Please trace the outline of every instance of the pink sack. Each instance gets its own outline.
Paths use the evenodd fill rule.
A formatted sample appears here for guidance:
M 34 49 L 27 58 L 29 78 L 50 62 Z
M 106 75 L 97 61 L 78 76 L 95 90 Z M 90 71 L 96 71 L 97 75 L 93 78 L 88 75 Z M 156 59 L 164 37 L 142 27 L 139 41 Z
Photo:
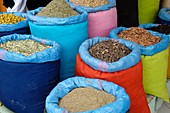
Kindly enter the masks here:
M 107 37 L 109 33 L 111 30 L 112 29 L 117 27 L 117 10 L 115 6 L 114 8 L 111 8 L 110 10 L 95 12 L 97 13 L 89 13 L 88 18 L 88 37 L 91 38 L 96 36 Z

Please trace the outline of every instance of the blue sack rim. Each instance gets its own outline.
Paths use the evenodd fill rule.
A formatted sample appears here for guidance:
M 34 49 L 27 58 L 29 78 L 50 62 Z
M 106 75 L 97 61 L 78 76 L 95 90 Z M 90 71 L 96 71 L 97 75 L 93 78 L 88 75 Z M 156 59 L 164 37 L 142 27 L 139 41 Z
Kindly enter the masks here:
M 70 112 L 68 110 L 64 108 L 60 108 L 58 105 L 59 99 L 61 99 L 62 98 L 72 90 L 76 88 L 89 87 L 91 87 L 98 90 L 103 90 L 108 93 L 113 95 L 116 96 L 116 100 L 113 102 L 105 105 L 101 107 L 94 110 L 89 110 L 81 113 L 115 113 L 119 111 L 119 113 L 124 113 L 129 109 L 130 105 L 130 99 L 125 90 L 120 86 L 111 82 L 108 82 L 103 80 L 97 79 L 93 79 L 81 77 L 71 77 L 73 78 L 69 78 L 59 83 L 51 92 L 47 97 L 46 100 L 46 106 L 47 112 L 54 113 L 66 113 Z M 77 112 L 79 113 L 81 112 Z
M 117 61 L 115 62 L 110 63 L 102 61 L 99 59 L 93 57 L 89 54 L 88 49 L 92 46 L 98 43 L 103 41 L 110 40 L 110 38 L 104 37 L 94 37 L 94 38 L 86 40 L 87 41 L 83 42 L 79 49 L 79 53 L 82 60 L 88 65 L 92 68 L 96 70 L 98 70 L 104 72 L 114 72 L 124 70 L 129 68 L 137 64 L 138 62 L 139 64 L 140 59 L 141 51 L 140 53 L 140 48 L 137 48 L 139 47 L 126 41 L 124 41 L 121 39 L 112 39 L 115 40 L 117 42 L 122 44 L 129 48 L 129 49 L 133 51 L 132 52 L 126 56 L 125 56 Z
M 92 7 L 83 6 L 77 5 L 71 2 L 69 1 L 71 0 L 66 0 L 67 3 L 73 8 L 78 7 L 82 8 L 88 12 L 88 13 L 92 13 L 102 11 L 108 10 L 114 7 L 116 7 L 116 0 L 107 0 L 109 4 L 105 4 L 94 8 Z
M 59 60 L 61 57 L 61 49 L 60 45 L 53 41 L 42 39 L 29 35 L 23 35 L 14 34 L 10 35 L 4 36 L 0 38 L 0 44 L 4 43 L 11 40 L 22 40 L 29 39 L 39 42 L 39 43 L 47 45 L 52 46 L 52 48 L 48 48 L 44 50 L 33 54 L 34 55 L 29 56 L 25 56 L 19 53 L 14 52 L 10 52 L 5 50 L 1 48 L 0 49 L 0 59 L 4 61 L 12 62 L 23 63 L 43 63 L 53 61 Z
M 159 15 L 159 18 L 166 21 L 170 21 L 170 14 L 167 13 L 167 11 L 170 11 L 170 8 L 162 8 L 159 12 L 158 17 Z
M 0 24 L 0 32 L 3 32 L 12 31 L 26 27 L 30 27 L 28 25 L 28 20 L 27 20 L 26 16 L 27 18 L 26 13 L 14 12 L 0 12 L 0 14 L 13 14 L 17 16 L 19 16 L 25 18 L 26 18 L 26 20 L 24 20 L 15 24 Z
M 154 36 L 157 36 L 162 39 L 161 41 L 155 44 L 145 47 L 134 42 L 129 41 L 121 38 L 117 36 L 119 35 L 116 35 L 123 31 L 129 29 L 125 27 L 119 27 L 117 28 L 116 28 L 110 31 L 112 32 L 109 33 L 109 37 L 112 38 L 122 39 L 122 40 L 132 43 L 136 45 L 140 48 L 141 52 L 142 55 L 151 56 L 164 50 L 167 49 L 167 48 L 169 44 L 169 36 L 167 35 L 152 31 L 148 30 L 146 30 Z

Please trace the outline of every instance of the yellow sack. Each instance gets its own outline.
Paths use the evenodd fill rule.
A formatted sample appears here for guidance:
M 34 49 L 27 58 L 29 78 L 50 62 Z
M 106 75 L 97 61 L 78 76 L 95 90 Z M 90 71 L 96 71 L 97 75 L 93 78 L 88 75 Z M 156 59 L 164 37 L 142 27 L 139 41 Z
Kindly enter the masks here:
M 169 102 L 169 99 L 167 85 L 166 86 L 167 76 L 168 60 L 169 49 L 167 47 L 167 49 L 152 56 L 145 56 L 143 55 L 141 56 L 143 65 L 143 81 L 144 89 L 147 94 L 150 94 L 158 97 L 164 100 L 165 101 Z
M 167 76 L 168 74 L 167 78 L 170 78 L 170 44 L 169 47 L 169 52 L 168 65 L 168 73 Z
M 138 13 L 139 17 L 139 24 L 152 23 L 156 21 L 154 20 L 156 20 L 159 9 L 160 0 L 138 0 L 138 7 L 139 15 Z

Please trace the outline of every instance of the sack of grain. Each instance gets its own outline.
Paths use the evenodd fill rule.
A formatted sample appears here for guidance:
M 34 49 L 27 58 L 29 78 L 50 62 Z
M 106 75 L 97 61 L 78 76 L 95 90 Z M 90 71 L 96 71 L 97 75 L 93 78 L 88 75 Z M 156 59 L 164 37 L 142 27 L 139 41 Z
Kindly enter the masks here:
M 130 28 L 120 27 L 111 31 L 111 32 L 109 35 L 109 37 L 114 38 L 124 38 L 124 41 L 126 41 L 132 44 L 134 44 L 138 46 L 141 50 L 141 55 L 143 67 L 143 80 L 144 88 L 146 93 L 149 94 L 156 96 L 168 102 L 169 101 L 168 94 L 168 90 L 166 84 L 167 77 L 168 59 L 168 50 L 169 40 L 167 36 L 168 35 L 161 34 L 157 32 L 149 31 L 147 31 L 141 28 Z M 129 40 L 133 40 L 133 42 L 131 41 Z
M 149 30 L 155 31 L 163 34 L 169 35 L 168 38 L 169 36 L 169 41 L 170 43 L 170 26 L 166 25 L 153 24 L 149 23 L 150 24 L 141 24 L 139 27 Z M 168 60 L 169 58 L 168 63 L 168 72 L 167 77 L 170 78 L 170 49 L 169 51 L 169 56 Z M 169 47 L 170 48 L 170 44 Z
M 107 43 L 100 46 L 102 47 L 96 47 L 96 50 L 92 52 L 96 52 L 96 56 L 101 56 L 101 58 L 95 58 L 91 53 L 89 50 L 90 48 L 92 49 L 95 45 L 100 44 L 105 41 L 109 40 L 111 39 L 107 38 L 96 37 L 91 39 L 87 40 L 81 45 L 79 49 L 79 53 L 77 56 L 76 60 L 76 64 L 75 75 L 80 76 L 91 78 L 97 78 L 109 81 L 117 84 L 123 87 L 126 91 L 130 98 L 130 112 L 133 113 L 138 113 L 136 112 L 145 113 L 149 113 L 149 109 L 143 87 L 142 82 L 142 63 L 140 60 L 140 49 L 136 46 L 133 44 L 124 41 L 120 39 L 112 40 L 118 43 L 114 44 L 110 43 L 111 47 L 109 47 L 105 46 L 108 45 Z M 111 62 L 107 62 L 99 59 L 106 58 L 111 58 L 108 56 L 104 56 L 109 54 L 110 53 L 112 54 L 110 55 L 116 57 L 111 59 L 116 59 L 119 61 Z M 132 51 L 130 53 L 126 51 L 125 47 L 129 49 Z M 127 55 L 121 58 L 120 55 L 125 54 L 123 53 L 128 53 Z M 120 47 L 119 48 L 120 44 L 124 46 L 124 47 Z M 95 51 L 99 49 L 103 50 L 101 51 Z M 112 51 L 114 52 L 109 52 Z
M 0 12 L 0 37 L 3 36 L 17 33 L 18 34 L 30 34 L 30 30 L 28 26 L 28 20 L 26 18 L 26 14 L 24 13 L 18 13 L 20 12 L 14 13 Z
M 159 9 L 160 1 L 161 0 L 138 0 L 138 4 L 139 18 L 139 24 L 152 23 L 154 23 L 156 21 Z
M 43 113 L 45 106 L 45 101 L 46 97 L 54 87 L 59 81 L 60 62 L 61 54 L 61 48 L 57 43 L 47 40 L 37 38 L 33 36 L 27 35 L 18 35 L 15 34 L 6 36 L 0 38 L 0 101 L 8 108 L 13 111 L 17 113 Z
M 165 24 L 170 25 L 170 8 L 162 8 L 159 12 L 158 16 L 159 20 L 159 21 L 161 24 Z
M 79 8 L 75 8 L 75 10 L 71 9 L 71 7 L 67 4 L 60 0 L 62 2 L 57 1 L 53 1 L 43 9 L 44 8 L 39 8 L 30 12 L 29 12 L 28 16 L 31 33 L 35 36 L 55 41 L 61 45 L 62 49 L 61 65 L 60 76 L 60 80 L 63 80 L 70 77 L 74 74 L 75 63 L 75 59 L 77 52 L 78 54 L 78 49 L 82 42 L 86 39 L 87 39 L 88 35 L 87 12 Z M 58 8 L 55 8 L 59 5 L 62 5 Z M 62 7 L 63 4 L 66 7 Z M 74 16 L 68 16 L 70 15 L 76 15 Z M 51 13 L 47 12 L 51 11 Z M 38 15 L 40 16 L 35 16 Z
M 92 0 L 94 1 L 86 0 L 78 0 L 80 1 L 72 0 L 66 0 L 69 5 L 70 3 L 70 6 L 74 8 L 74 7 L 78 7 L 82 8 L 88 12 L 88 37 L 91 38 L 97 36 L 108 36 L 110 30 L 117 27 L 117 11 L 115 5 L 116 7 L 116 1 L 114 0 Z
M 49 95 L 46 100 L 46 108 L 48 113 L 66 113 L 70 111 L 72 111 L 76 112 L 81 111 L 84 113 L 124 113 L 128 110 L 130 105 L 130 101 L 129 97 L 126 92 L 123 88 L 113 83 L 102 80 L 96 79 L 92 79 L 81 77 L 74 77 L 65 80 L 61 82 L 53 89 Z M 103 105 L 99 105 L 101 104 L 104 99 L 106 101 L 103 103 L 107 103 L 109 104 Z M 116 101 L 111 102 L 110 100 L 114 100 Z M 99 106 L 96 108 L 94 107 Z M 95 103 L 97 104 L 92 104 Z M 116 100 L 115 99 L 116 96 Z

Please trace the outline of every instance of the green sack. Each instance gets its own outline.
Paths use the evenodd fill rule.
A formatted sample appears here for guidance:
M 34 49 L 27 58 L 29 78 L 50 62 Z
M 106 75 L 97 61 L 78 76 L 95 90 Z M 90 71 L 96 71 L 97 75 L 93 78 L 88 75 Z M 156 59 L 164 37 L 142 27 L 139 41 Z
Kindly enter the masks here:
M 168 90 L 166 84 L 167 76 L 168 60 L 169 49 L 167 48 L 168 49 L 164 50 L 163 51 L 151 56 L 145 56 L 143 55 L 141 56 L 143 65 L 143 79 L 144 89 L 147 94 L 150 94 L 158 97 L 164 100 L 165 101 L 169 102 Z
M 139 10 L 138 8 L 139 12 L 139 24 L 152 23 L 156 21 L 154 20 L 156 20 L 159 9 L 160 0 L 138 0 L 138 6 Z

